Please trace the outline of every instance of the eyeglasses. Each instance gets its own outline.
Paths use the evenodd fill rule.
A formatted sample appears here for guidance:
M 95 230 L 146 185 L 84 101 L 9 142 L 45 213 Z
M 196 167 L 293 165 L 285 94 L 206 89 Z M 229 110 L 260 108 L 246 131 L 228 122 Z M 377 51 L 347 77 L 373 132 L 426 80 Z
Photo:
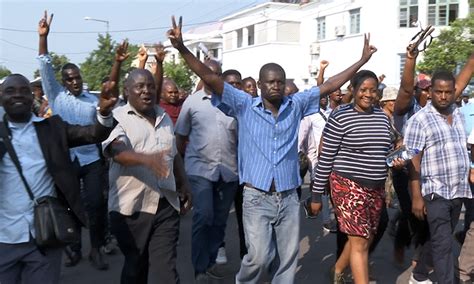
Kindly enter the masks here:
M 412 51 L 416 51 L 421 52 L 427 49 L 432 42 L 433 38 L 431 35 L 435 28 L 430 25 L 425 28 L 425 29 L 421 28 L 421 30 L 411 38 L 408 48 L 408 49 Z M 422 47 L 420 50 L 420 46 Z

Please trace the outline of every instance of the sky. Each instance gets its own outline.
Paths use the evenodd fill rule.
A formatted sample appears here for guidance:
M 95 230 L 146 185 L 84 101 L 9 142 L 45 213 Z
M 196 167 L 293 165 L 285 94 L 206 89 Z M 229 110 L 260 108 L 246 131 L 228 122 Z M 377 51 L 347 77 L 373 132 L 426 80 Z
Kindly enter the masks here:
M 107 29 L 107 23 L 83 19 L 88 17 L 109 22 L 109 32 L 115 42 L 120 42 L 125 39 L 134 44 L 149 43 L 166 40 L 165 32 L 171 27 L 171 16 L 183 16 L 183 31 L 204 23 L 218 20 L 236 12 L 269 1 L 265 0 L 172 0 L 105 0 L 99 1 L 85 0 L 81 1 L 59 0 L 46 1 L 40 0 L 0 0 L 0 66 L 4 66 L 14 73 L 21 73 L 31 80 L 34 72 L 39 67 L 36 58 L 38 50 L 38 38 L 37 29 L 39 20 L 43 17 L 45 10 L 54 15 L 48 40 L 48 51 L 66 55 L 72 63 L 81 64 L 91 51 L 97 48 L 97 38 L 99 33 L 105 33 Z

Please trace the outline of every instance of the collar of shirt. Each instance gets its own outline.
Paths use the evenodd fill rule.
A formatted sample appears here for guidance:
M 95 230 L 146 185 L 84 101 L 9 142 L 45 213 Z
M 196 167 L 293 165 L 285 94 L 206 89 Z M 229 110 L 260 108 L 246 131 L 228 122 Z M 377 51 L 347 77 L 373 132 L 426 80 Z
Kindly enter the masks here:
M 162 108 L 157 105 L 155 105 L 154 108 L 156 117 L 155 120 L 155 128 L 158 126 L 163 119 L 166 113 L 165 112 Z M 123 107 L 125 107 L 128 114 L 131 114 L 136 115 L 144 119 L 147 119 L 142 115 L 129 103 L 128 103 Z
M 271 112 L 265 108 L 263 101 L 263 99 L 259 96 L 255 98 L 254 97 L 252 104 L 252 108 L 256 109 L 263 110 L 263 111 L 271 114 Z M 282 105 L 281 103 L 278 113 L 278 117 L 290 104 L 291 106 L 292 101 L 292 97 L 290 96 L 283 96 L 282 101 Z
M 38 122 L 43 120 L 46 118 L 42 118 L 35 116 L 37 115 L 32 114 L 30 119 L 28 122 L 24 123 L 17 123 L 9 121 L 8 122 L 8 127 L 14 129 L 21 129 L 26 127 L 30 125 L 34 122 Z

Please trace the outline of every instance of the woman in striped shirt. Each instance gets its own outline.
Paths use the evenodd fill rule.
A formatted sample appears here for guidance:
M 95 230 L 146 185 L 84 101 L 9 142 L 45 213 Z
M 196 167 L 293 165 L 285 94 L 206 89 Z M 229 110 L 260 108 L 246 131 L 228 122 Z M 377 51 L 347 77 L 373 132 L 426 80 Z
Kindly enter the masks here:
M 376 232 L 384 199 L 384 186 L 387 175 L 386 157 L 391 146 L 390 131 L 390 123 L 383 111 L 373 106 L 376 100 L 378 80 L 377 76 L 371 71 L 363 70 L 355 74 L 352 80 L 354 102 L 340 107 L 333 112 L 328 120 L 323 133 L 323 144 L 320 158 L 316 169 L 312 191 L 312 205 L 316 212 L 320 206 L 320 195 L 326 191 L 330 186 L 332 199 L 340 231 L 347 234 L 349 239 L 334 267 L 334 283 L 342 283 L 344 269 L 350 264 L 355 283 L 369 283 L 368 272 L 368 248 Z

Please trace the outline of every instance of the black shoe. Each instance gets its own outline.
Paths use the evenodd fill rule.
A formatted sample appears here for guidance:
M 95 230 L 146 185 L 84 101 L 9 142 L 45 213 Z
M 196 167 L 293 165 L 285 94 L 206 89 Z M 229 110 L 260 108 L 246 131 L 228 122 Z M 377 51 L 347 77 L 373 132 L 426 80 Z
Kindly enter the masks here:
M 332 220 L 327 223 L 324 223 L 323 225 L 323 229 L 328 232 L 331 233 L 337 233 L 337 225 L 335 220 Z
M 210 278 L 219 280 L 224 278 L 224 276 L 219 270 L 217 265 L 215 263 L 214 265 L 207 269 L 206 271 L 206 275 Z
M 109 266 L 104 260 L 103 254 L 99 251 L 101 250 L 99 250 L 91 251 L 91 252 L 89 256 L 89 260 L 92 266 L 98 270 L 108 270 Z
M 64 251 L 67 257 L 67 259 L 64 264 L 67 267 L 72 267 L 77 265 L 80 261 L 82 259 L 82 255 L 80 251 L 73 251 L 69 248 L 65 248 Z

